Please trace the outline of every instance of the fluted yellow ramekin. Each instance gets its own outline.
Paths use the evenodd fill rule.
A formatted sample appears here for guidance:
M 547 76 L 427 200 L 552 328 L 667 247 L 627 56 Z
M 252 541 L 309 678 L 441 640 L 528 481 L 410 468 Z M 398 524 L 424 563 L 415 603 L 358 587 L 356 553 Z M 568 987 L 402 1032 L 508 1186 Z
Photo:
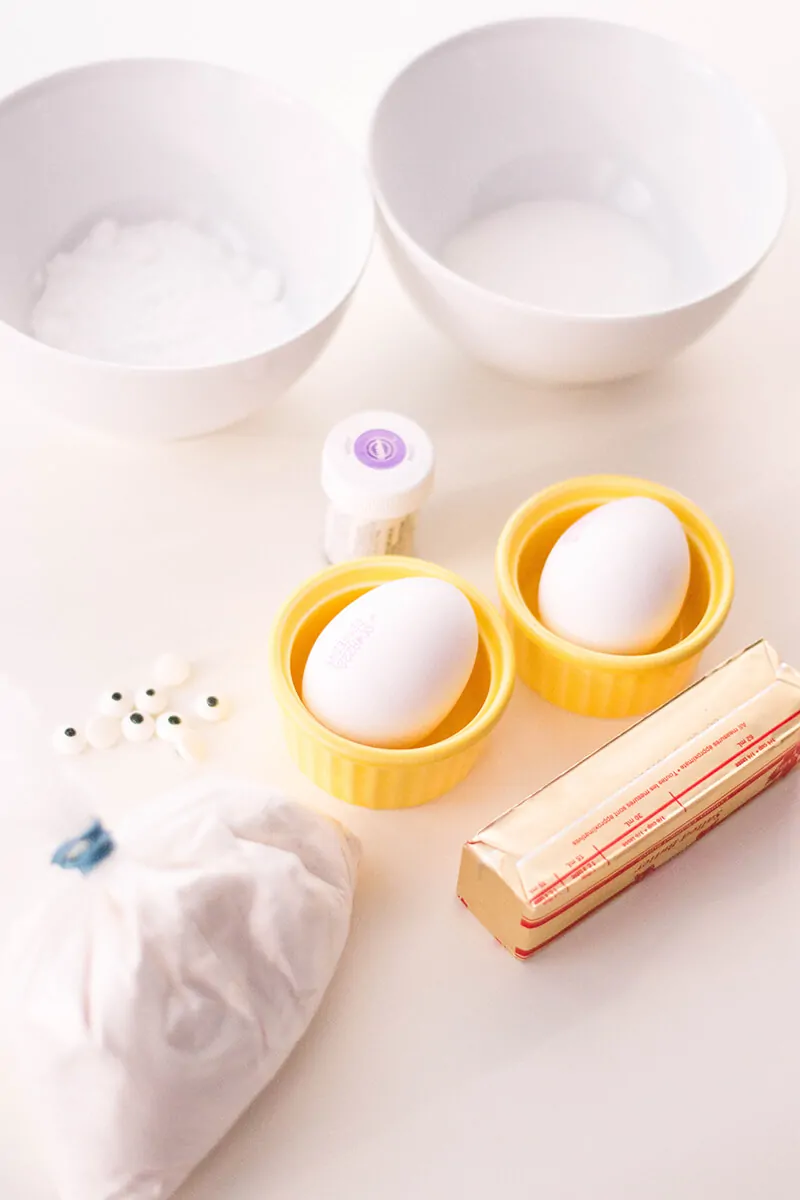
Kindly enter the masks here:
M 326 569 L 303 585 L 287 602 L 277 620 L 272 634 L 271 667 L 273 688 L 282 712 L 284 731 L 290 753 L 302 771 L 320 787 L 343 801 L 375 809 L 396 809 L 421 805 L 441 795 L 463 780 L 475 764 L 488 735 L 505 710 L 511 695 L 515 672 L 512 640 L 498 611 L 467 582 L 439 566 L 416 559 L 391 556 L 355 560 Z M 308 711 L 301 701 L 302 676 L 309 652 L 320 632 L 341 609 L 374 586 L 409 576 L 433 577 L 452 583 L 466 595 L 475 610 L 479 631 L 479 649 L 474 671 L 458 703 L 439 728 L 418 748 L 384 749 L 361 745 L 329 731 Z
M 702 652 L 723 625 L 733 597 L 734 577 L 730 552 L 718 529 L 699 508 L 675 491 L 655 483 L 627 476 L 600 475 L 572 479 L 555 485 L 533 496 L 509 519 L 498 544 L 496 566 L 499 592 L 514 641 L 518 673 L 526 684 L 550 702 L 576 713 L 597 717 L 622 718 L 647 713 L 670 699 L 690 683 Z M 605 654 L 577 646 L 546 629 L 539 619 L 537 603 L 539 579 L 547 556 L 560 535 L 585 513 L 606 502 L 630 496 L 646 496 L 666 504 L 682 522 L 689 543 L 691 559 L 690 585 L 680 616 L 661 644 L 651 653 L 632 655 Z

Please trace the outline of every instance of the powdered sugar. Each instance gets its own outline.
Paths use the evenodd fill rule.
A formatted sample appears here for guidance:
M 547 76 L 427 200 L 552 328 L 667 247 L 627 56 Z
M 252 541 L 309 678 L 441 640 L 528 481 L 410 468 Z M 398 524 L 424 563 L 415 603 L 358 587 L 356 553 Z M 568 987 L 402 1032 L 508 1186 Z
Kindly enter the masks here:
M 175 219 L 125 226 L 108 219 L 99 222 L 78 246 L 55 256 L 45 268 L 42 291 L 32 313 L 32 332 L 37 339 L 54 347 L 93 358 L 130 365 L 188 367 L 247 357 L 263 351 L 291 337 L 298 330 L 282 294 L 282 280 L 274 268 L 256 263 L 238 232 L 226 228 L 218 238 Z

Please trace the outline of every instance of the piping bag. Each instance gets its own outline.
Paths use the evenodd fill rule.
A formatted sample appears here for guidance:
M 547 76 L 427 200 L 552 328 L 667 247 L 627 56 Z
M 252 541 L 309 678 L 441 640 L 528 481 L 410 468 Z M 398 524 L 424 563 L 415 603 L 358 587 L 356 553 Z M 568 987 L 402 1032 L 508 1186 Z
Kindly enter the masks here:
M 4 1022 L 16 1055 L 21 1088 L 29 1095 L 35 1130 L 61 1200 L 167 1200 L 275 1075 L 315 1014 L 340 959 L 349 931 L 358 853 L 356 841 L 338 823 L 264 787 L 235 779 L 200 778 L 154 800 L 146 800 L 111 830 L 52 761 L 28 702 L 7 684 L 0 687 L 0 789 L 9 818 L 5 834 L 25 844 L 26 879 L 36 893 L 26 913 L 16 902 L 2 970 L 8 981 Z

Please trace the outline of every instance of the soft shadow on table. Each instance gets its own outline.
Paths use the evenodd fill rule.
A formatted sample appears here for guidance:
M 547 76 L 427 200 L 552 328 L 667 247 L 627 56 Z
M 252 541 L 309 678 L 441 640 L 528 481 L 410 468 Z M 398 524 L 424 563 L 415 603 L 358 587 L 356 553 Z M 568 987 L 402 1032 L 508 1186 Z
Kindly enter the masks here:
M 745 892 L 755 904 L 775 861 L 784 861 L 796 787 L 788 783 L 774 789 L 770 797 L 734 816 L 703 843 L 624 894 L 526 964 L 513 963 L 466 914 L 462 951 L 466 968 L 454 978 L 432 968 L 427 985 L 433 995 L 444 988 L 456 996 L 477 969 L 494 975 L 495 1027 L 480 1032 L 494 1044 L 484 1063 L 488 1101 L 493 1079 L 523 1056 L 534 1071 L 539 1049 L 554 1039 L 570 1040 L 570 1028 L 601 1020 L 605 1010 L 619 1008 L 627 991 L 636 990 L 639 977 L 657 973 L 672 942 L 674 955 L 700 923 L 713 936 L 713 914 L 735 907 Z M 349 948 L 317 1019 L 272 1086 L 259 1098 L 180 1194 L 196 1200 L 246 1200 L 245 1178 L 259 1162 L 259 1181 L 267 1194 L 271 1189 L 270 1162 L 281 1150 L 289 1129 L 301 1122 L 310 1160 L 329 1155 L 356 1164 L 359 1145 L 387 1135 L 391 1122 L 377 1090 L 372 1122 L 359 1110 L 359 1126 L 348 1126 L 346 1091 L 341 1091 L 338 1128 L 314 1125 L 325 1114 L 314 1105 L 306 1113 L 303 1095 L 315 1070 L 324 1073 L 327 1087 L 338 1090 L 327 1043 L 337 1038 L 338 1016 L 360 974 L 369 970 L 369 941 L 356 924 Z M 473 1085 L 477 1074 L 459 1072 L 458 1064 L 470 1059 L 459 1032 L 452 1046 L 446 1040 L 426 1076 L 417 1102 L 423 1109 L 446 1111 L 468 1078 Z M 380 882 L 366 873 L 359 902 L 363 908 L 380 907 Z M 289 1165 L 302 1178 L 304 1160 L 278 1163 L 279 1183 Z M 397 1013 L 385 1013 L 386 1037 L 393 1037 Z M 673 989 L 676 1005 L 682 1002 L 679 977 Z M 233 1183 L 247 1164 L 240 1190 Z M 475 1017 L 479 1021 L 483 1007 L 476 1002 Z M 708 971 L 716 969 L 710 951 Z M 413 1032 L 408 1048 L 413 1059 Z M 702 993 L 702 972 L 696 981 Z M 317 1144 L 324 1135 L 325 1151 Z M 665 1004 L 671 999 L 666 984 Z
M 775 888 L 792 868 L 799 837 L 797 781 L 791 778 L 729 819 L 709 837 L 588 918 L 527 963 L 516 963 L 454 899 L 452 863 L 443 864 L 440 846 L 450 845 L 456 811 L 459 826 L 471 830 L 520 796 L 492 794 L 493 766 L 529 741 L 528 765 L 534 767 L 568 716 L 523 695 L 507 736 L 499 737 L 469 786 L 435 804 L 404 814 L 370 814 L 378 822 L 395 819 L 414 824 L 420 847 L 426 844 L 442 885 L 429 907 L 427 944 L 418 947 L 418 934 L 406 941 L 391 907 L 398 881 L 387 878 L 385 850 L 364 860 L 353 932 L 339 971 L 314 1023 L 276 1080 L 191 1181 L 191 1200 L 244 1200 L 248 1193 L 229 1188 L 240 1166 L 257 1162 L 263 1187 L 269 1191 L 271 1161 L 280 1181 L 304 1172 L 296 1131 L 299 1125 L 309 1153 L 357 1162 L 358 1146 L 387 1135 L 396 1117 L 422 1108 L 446 1110 L 462 1089 L 524 1061 L 534 1070 L 541 1055 L 551 1065 L 554 1044 L 597 1039 L 650 993 L 668 955 L 676 974 L 660 983 L 665 1008 L 681 1014 L 703 998 L 710 978 L 725 978 L 731 939 L 721 951 L 716 944 L 717 922 L 729 925 L 742 910 L 769 909 Z M 387 973 L 396 990 L 396 1001 L 379 1011 L 374 972 Z M 587 751 L 608 736 L 608 726 L 587 722 L 582 736 Z M 480 1029 L 480 1043 L 468 1050 L 463 1037 L 468 1028 Z M 359 1126 L 350 1127 L 347 1100 L 352 1088 Z M 407 923 L 418 925 L 424 914 L 412 904 Z M 438 1040 L 425 1048 L 426 1031 Z M 375 1094 L 365 1107 L 364 1089 Z M 405 971 L 414 979 L 404 990 Z M 528 719 L 537 718 L 533 737 Z
M 338 1039 L 337 1012 L 346 1007 L 359 973 L 369 960 L 371 939 L 374 935 L 370 922 L 363 920 L 367 913 L 380 913 L 385 889 L 380 873 L 367 861 L 361 860 L 351 933 L 333 980 L 309 1029 L 275 1079 L 255 1101 L 215 1150 L 191 1176 L 186 1186 L 176 1194 L 176 1200 L 220 1200 L 251 1200 L 250 1183 L 240 1182 L 241 1191 L 231 1191 L 231 1183 L 239 1178 L 237 1168 L 246 1160 L 264 1160 L 262 1184 L 265 1196 L 271 1194 L 269 1170 L 271 1127 L 287 1090 L 294 1097 L 302 1093 L 303 1080 L 316 1070 L 315 1059 L 324 1054 L 326 1041 Z M 313 1154 L 314 1130 L 310 1126 L 307 1131 L 309 1154 Z M 281 1133 L 276 1134 L 276 1148 L 280 1145 Z

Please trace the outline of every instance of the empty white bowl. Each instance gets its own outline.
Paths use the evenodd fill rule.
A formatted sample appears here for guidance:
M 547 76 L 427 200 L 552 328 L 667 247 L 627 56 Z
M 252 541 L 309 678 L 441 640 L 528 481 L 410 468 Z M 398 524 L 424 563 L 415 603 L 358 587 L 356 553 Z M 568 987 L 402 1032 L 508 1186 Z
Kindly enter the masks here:
M 263 81 L 218 66 L 167 60 L 131 60 L 97 64 L 55 75 L 18 92 L 0 103 L 0 327 L 0 373 L 15 393 L 82 425 L 129 437 L 168 439 L 204 434 L 242 419 L 282 393 L 311 365 L 331 336 L 366 263 L 373 237 L 373 202 L 359 162 L 322 117 Z M 44 266 L 57 252 L 75 246 L 105 216 L 130 224 L 165 218 L 189 222 L 201 229 L 234 228 L 244 239 L 252 256 L 278 268 L 283 278 L 291 331 L 285 340 L 247 358 L 204 366 L 141 367 L 97 361 L 48 347 L 30 337 L 31 317 Z
M 378 106 L 371 133 L 371 168 L 388 250 L 401 281 L 422 310 L 473 357 L 524 379 L 584 383 L 635 374 L 667 360 L 708 330 L 740 294 L 776 238 L 786 209 L 787 187 L 782 154 L 767 123 L 733 84 L 678 45 L 636 29 L 591 20 L 536 18 L 478 28 L 437 46 L 412 63 L 392 83 Z

